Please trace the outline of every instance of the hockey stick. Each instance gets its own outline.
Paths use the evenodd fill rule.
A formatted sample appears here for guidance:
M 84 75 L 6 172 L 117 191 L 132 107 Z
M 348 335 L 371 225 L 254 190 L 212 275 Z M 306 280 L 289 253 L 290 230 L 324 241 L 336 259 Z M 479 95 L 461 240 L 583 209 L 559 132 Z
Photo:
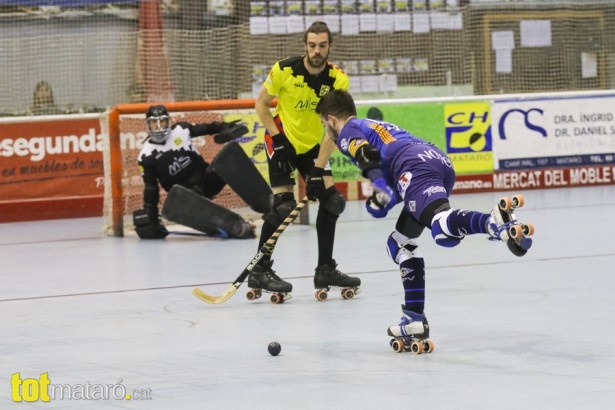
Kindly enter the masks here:
M 230 234 L 218 228 L 218 233 L 193 232 L 187 231 L 182 231 L 166 230 L 167 233 L 171 235 L 187 236 L 196 237 L 202 237 L 216 239 L 228 239 Z
M 229 299 L 233 295 L 264 256 L 272 254 L 279 237 L 284 231 L 297 217 L 308 201 L 308 197 L 304 197 L 284 220 L 277 229 L 260 249 L 244 270 L 228 288 L 219 296 L 212 296 L 205 293 L 198 287 L 193 289 L 193 294 L 202 301 L 213 304 L 219 304 L 224 302 Z

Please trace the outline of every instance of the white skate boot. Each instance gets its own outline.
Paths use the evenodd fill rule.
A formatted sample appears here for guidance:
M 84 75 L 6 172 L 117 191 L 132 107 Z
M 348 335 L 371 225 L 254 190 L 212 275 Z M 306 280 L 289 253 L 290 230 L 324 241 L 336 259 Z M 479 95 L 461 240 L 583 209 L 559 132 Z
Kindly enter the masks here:
M 528 237 L 534 234 L 534 224 L 523 224 L 519 222 L 513 212 L 516 208 L 521 208 L 524 204 L 524 196 L 519 194 L 511 198 L 507 197 L 502 197 L 498 203 L 493 209 L 487 222 L 487 229 L 491 240 L 499 240 L 505 242 L 511 252 L 517 256 L 521 256 L 525 255 L 532 245 L 532 239 Z
M 390 344 L 394 351 L 400 353 L 404 351 L 410 351 L 415 354 L 430 353 L 434 350 L 434 343 L 429 339 L 429 325 L 425 315 L 404 309 L 404 306 L 402 306 L 403 315 L 399 324 L 390 326 L 387 331 L 388 335 L 394 338 L 390 340 Z

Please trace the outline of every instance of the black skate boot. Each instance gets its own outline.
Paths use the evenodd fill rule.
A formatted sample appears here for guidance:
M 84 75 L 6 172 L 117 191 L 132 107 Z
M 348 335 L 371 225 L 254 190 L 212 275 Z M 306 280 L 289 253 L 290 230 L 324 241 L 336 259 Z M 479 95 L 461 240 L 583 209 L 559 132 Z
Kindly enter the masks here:
M 325 301 L 328 295 L 328 291 L 333 287 L 337 288 L 341 288 L 341 294 L 344 299 L 351 299 L 362 290 L 359 289 L 361 282 L 360 278 L 351 277 L 343 273 L 336 269 L 337 265 L 336 261 L 334 259 L 331 264 L 323 264 L 315 269 L 314 284 L 316 291 L 315 296 L 318 301 Z
M 248 300 L 254 300 L 260 298 L 263 291 L 271 293 L 270 301 L 275 304 L 279 304 L 291 298 L 292 285 L 278 277 L 271 268 L 273 264 L 273 260 L 267 260 L 269 261 L 264 261 L 254 267 L 248 279 L 248 285 L 251 289 L 247 293 Z
M 397 352 L 410 351 L 415 354 L 430 353 L 434 351 L 434 343 L 429 339 L 429 325 L 425 315 L 408 310 L 402 304 L 402 309 L 403 315 L 399 324 L 390 326 L 387 330 L 387 334 L 393 337 L 390 342 L 391 347 Z

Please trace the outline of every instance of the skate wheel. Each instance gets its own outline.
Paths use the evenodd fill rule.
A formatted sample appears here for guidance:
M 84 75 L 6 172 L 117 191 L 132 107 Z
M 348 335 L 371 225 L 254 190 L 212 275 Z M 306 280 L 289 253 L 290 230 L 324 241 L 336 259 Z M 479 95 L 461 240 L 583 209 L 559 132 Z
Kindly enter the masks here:
M 512 206 L 515 208 L 523 207 L 524 205 L 524 197 L 522 194 L 518 194 L 512 197 Z
M 501 210 L 506 212 L 512 209 L 513 205 L 513 201 L 508 197 L 502 197 L 499 202 L 499 207 Z
M 328 295 L 327 296 L 327 292 L 328 291 L 320 289 L 322 290 L 318 290 L 315 292 L 315 296 L 318 301 L 324 301 L 327 299 Z
M 530 236 L 534 234 L 534 225 L 530 223 L 531 224 L 528 224 L 522 225 L 523 230 L 523 234 L 526 236 Z
M 510 237 L 514 239 L 518 239 L 522 237 L 524 229 L 521 225 L 513 225 L 509 227 L 508 232 Z
M 434 343 L 430 340 L 428 340 L 424 342 L 424 349 L 425 353 L 431 353 L 434 351 L 435 347 Z
M 404 351 L 404 345 L 403 341 L 394 339 L 390 342 L 391 346 L 396 353 L 400 353 Z
M 342 297 L 347 300 L 351 299 L 355 296 L 355 292 L 351 289 L 343 289 L 341 292 Z
M 280 304 L 284 302 L 283 294 L 275 293 L 270 298 L 271 303 L 276 304 Z
M 424 352 L 424 346 L 422 342 L 414 341 L 411 344 L 410 349 L 411 347 L 411 352 L 418 355 Z
M 247 299 L 251 301 L 259 298 L 261 295 L 260 291 L 256 290 L 249 290 L 246 295 Z

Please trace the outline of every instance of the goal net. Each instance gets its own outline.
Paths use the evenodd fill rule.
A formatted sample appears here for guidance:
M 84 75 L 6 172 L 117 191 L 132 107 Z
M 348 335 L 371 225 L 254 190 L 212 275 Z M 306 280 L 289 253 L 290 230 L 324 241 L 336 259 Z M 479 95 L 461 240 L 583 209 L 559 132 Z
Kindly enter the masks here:
M 137 162 L 137 158 L 147 133 L 145 114 L 150 104 L 126 104 L 117 106 L 101 115 L 101 130 L 104 135 L 108 135 L 103 151 L 104 161 L 105 183 L 103 212 L 104 216 L 104 233 L 113 236 L 124 236 L 125 231 L 133 231 L 132 215 L 134 211 L 143 207 L 143 192 L 144 186 Z M 267 180 L 267 169 L 263 138 L 264 128 L 257 126 L 257 117 L 253 110 L 254 100 L 224 100 L 220 101 L 186 102 L 182 103 L 165 103 L 173 122 L 184 121 L 195 123 L 207 123 L 217 121 L 228 122 L 238 120 L 247 125 L 250 132 L 237 140 L 255 164 L 263 176 Z M 259 219 L 260 215 L 251 210 L 245 202 L 227 186 L 213 199 L 217 204 L 233 210 L 248 219 Z M 209 164 L 224 145 L 214 143 L 212 136 L 203 136 L 192 139 L 194 145 Z M 166 197 L 166 192 L 161 187 L 160 210 Z
M 333 32 L 333 46 L 329 59 L 349 73 L 352 94 L 359 99 L 410 98 L 613 89 L 615 85 L 615 2 L 610 0 L 204 0 L 5 0 L 0 2 L 0 73 L 0 115 L 98 112 L 119 104 L 135 102 L 217 100 L 255 97 L 271 66 L 277 60 L 304 52 L 302 31 L 316 20 L 325 20 Z M 41 109 L 35 105 L 37 84 L 45 81 L 53 91 L 53 105 Z

